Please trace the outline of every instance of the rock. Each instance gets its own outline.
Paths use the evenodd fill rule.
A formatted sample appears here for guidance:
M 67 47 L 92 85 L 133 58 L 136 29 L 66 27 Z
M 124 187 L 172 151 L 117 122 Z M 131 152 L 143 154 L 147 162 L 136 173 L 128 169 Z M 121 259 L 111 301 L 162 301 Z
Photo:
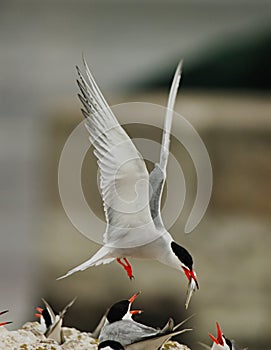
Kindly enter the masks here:
M 27 322 L 20 330 L 14 331 L 10 331 L 3 327 L 0 328 L 0 350 L 5 350 L 9 349 L 18 350 L 89 350 L 97 350 L 97 340 L 93 339 L 90 333 L 80 331 L 74 328 L 62 327 L 65 341 L 62 345 L 57 344 L 54 340 L 48 339 L 42 334 L 39 322 Z M 191 350 L 186 346 L 173 341 L 170 341 L 164 345 L 163 350 Z

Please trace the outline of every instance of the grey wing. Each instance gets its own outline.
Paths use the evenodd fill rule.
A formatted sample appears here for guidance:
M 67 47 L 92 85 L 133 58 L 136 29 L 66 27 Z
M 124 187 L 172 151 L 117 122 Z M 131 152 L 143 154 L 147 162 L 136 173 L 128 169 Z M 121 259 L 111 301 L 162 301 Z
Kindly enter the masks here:
M 78 67 L 77 68 L 79 78 L 77 82 L 82 94 L 79 97 L 84 107 L 83 113 L 86 118 L 86 126 L 89 133 L 89 138 L 95 149 L 94 153 L 98 160 L 98 164 L 100 173 L 100 189 L 107 223 L 107 227 L 104 237 L 104 243 L 117 246 L 119 240 L 123 242 L 124 236 L 128 243 L 133 242 L 134 236 L 133 234 L 127 236 L 127 230 L 133 232 L 133 228 L 152 223 L 152 219 L 149 206 L 149 175 L 144 160 L 127 134 L 120 125 L 104 98 L 89 70 L 85 61 L 84 62 L 87 75 L 87 81 L 83 76 Z M 137 241 L 143 244 L 146 239 L 144 230 L 136 233 L 143 237 L 136 237 Z M 153 230 L 155 232 L 154 223 Z
M 149 181 L 150 185 L 149 189 L 150 205 L 151 214 L 155 224 L 157 228 L 164 227 L 161 215 L 161 199 L 164 185 L 166 178 L 166 170 L 169 153 L 170 137 L 172 122 L 172 117 L 174 110 L 174 106 L 178 89 L 181 76 L 182 60 L 181 60 L 178 65 L 174 76 L 169 95 L 164 125 L 162 142 L 160 156 L 160 160 L 151 173 L 149 177 Z
M 186 329 L 178 331 L 161 335 L 157 335 L 152 337 L 147 338 L 129 345 L 125 346 L 125 350 L 157 350 L 168 341 L 173 337 L 178 335 L 187 331 L 189 331 L 192 329 Z
M 127 345 L 137 341 L 148 336 L 154 336 L 159 334 L 159 330 L 141 324 L 133 321 L 125 320 L 121 320 L 111 324 L 107 324 L 102 330 L 100 334 L 99 341 L 100 342 L 107 340 L 112 340 L 117 341 L 123 345 Z
M 100 320 L 98 324 L 94 330 L 91 334 L 94 339 L 98 339 L 102 329 L 103 329 L 109 309 L 107 309 L 107 310 Z

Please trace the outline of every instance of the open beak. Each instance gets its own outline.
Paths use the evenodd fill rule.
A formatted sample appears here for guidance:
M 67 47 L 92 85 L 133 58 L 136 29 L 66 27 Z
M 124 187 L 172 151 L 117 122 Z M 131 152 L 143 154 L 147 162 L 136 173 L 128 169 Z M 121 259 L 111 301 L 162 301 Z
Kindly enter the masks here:
M 2 326 L 12 323 L 12 321 L 7 321 L 3 322 L 0 322 L 0 326 Z M 3 310 L 5 311 L 1 311 L 0 314 L 1 315 L 2 315 L 8 312 L 8 310 Z
M 132 304 L 135 300 L 141 293 L 141 291 L 140 291 L 135 294 L 129 299 L 128 299 L 130 304 Z M 141 314 L 144 311 L 140 310 L 131 310 L 129 311 L 131 315 Z
M 38 312 L 39 313 L 35 313 L 35 316 L 39 318 L 42 316 L 43 309 L 39 307 L 36 307 L 36 309 Z
M 130 304 L 132 304 L 135 300 L 141 293 L 141 291 L 140 291 L 135 294 L 129 299 L 128 299 Z
M 215 344 L 218 344 L 223 346 L 224 345 L 223 334 L 221 330 L 220 326 L 217 321 L 216 323 L 217 331 L 217 338 L 215 337 L 210 333 L 209 332 L 209 336 Z
M 196 273 L 192 270 L 189 269 L 185 267 L 182 267 L 185 274 L 188 280 L 187 297 L 186 296 L 185 308 L 187 309 L 189 305 L 191 298 L 196 289 L 199 289 L 199 285 L 196 277 Z
M 185 267 L 182 267 L 185 274 L 190 284 L 192 279 L 194 280 L 194 285 L 195 285 L 197 289 L 199 289 L 199 285 L 196 277 L 196 273 L 192 270 L 189 269 Z

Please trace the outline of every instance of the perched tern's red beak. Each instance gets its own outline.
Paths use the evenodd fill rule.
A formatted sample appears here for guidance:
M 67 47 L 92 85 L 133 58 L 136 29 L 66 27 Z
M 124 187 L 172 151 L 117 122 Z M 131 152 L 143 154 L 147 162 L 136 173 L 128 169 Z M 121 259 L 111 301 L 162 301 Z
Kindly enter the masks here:
M 36 313 L 35 316 L 39 318 L 42 316 L 43 309 L 39 307 L 36 307 L 36 310 L 40 313 Z
M 217 321 L 216 323 L 217 331 L 217 338 L 215 337 L 210 333 L 209 332 L 209 337 L 211 338 L 214 343 L 218 344 L 223 346 L 224 345 L 223 334 L 221 330 L 220 326 Z
M 141 291 L 139 291 L 139 292 L 135 294 L 129 299 L 128 299 L 130 304 L 132 304 L 135 300 L 141 293 Z M 140 314 L 144 311 L 141 310 L 131 310 L 129 311 L 131 315 Z
M 189 283 L 192 278 L 195 282 L 197 289 L 199 289 L 199 285 L 194 271 L 187 268 L 183 266 L 182 267 L 185 274 L 188 279 Z
M 141 294 L 141 291 L 140 291 L 135 294 L 129 299 L 128 298 L 129 302 L 130 303 L 132 304 L 137 297 Z
M 143 310 L 130 310 L 130 314 L 133 315 L 139 314 L 143 313 Z
M 6 322 L 2 322 L 1 321 L 0 326 L 2 326 L 12 323 L 11 321 L 7 321 Z M 1 315 L 2 315 L 8 312 L 8 310 L 3 310 L 5 311 L 1 311 L 0 314 Z
M 12 323 L 11 321 L 6 321 L 8 322 L 2 322 L 1 321 L 0 326 L 2 326 Z

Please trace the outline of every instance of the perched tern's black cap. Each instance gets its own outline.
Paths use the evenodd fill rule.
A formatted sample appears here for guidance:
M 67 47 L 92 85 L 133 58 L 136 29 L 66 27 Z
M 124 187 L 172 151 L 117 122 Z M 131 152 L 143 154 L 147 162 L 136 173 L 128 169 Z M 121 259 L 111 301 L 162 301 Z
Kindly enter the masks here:
M 129 311 L 129 310 L 130 306 L 134 301 L 140 293 L 139 291 L 138 293 L 134 294 L 131 298 L 126 300 L 122 300 L 112 305 L 108 312 L 107 317 L 108 322 L 111 323 L 116 322 L 122 320 L 125 315 L 126 315 L 128 311 L 130 312 L 131 315 L 138 314 L 142 312 L 142 310 L 136 310 Z
M 103 349 L 110 348 L 108 349 L 117 350 L 124 350 L 124 347 L 118 342 L 111 340 L 106 340 L 108 341 L 101 342 L 98 347 L 98 350 Z

